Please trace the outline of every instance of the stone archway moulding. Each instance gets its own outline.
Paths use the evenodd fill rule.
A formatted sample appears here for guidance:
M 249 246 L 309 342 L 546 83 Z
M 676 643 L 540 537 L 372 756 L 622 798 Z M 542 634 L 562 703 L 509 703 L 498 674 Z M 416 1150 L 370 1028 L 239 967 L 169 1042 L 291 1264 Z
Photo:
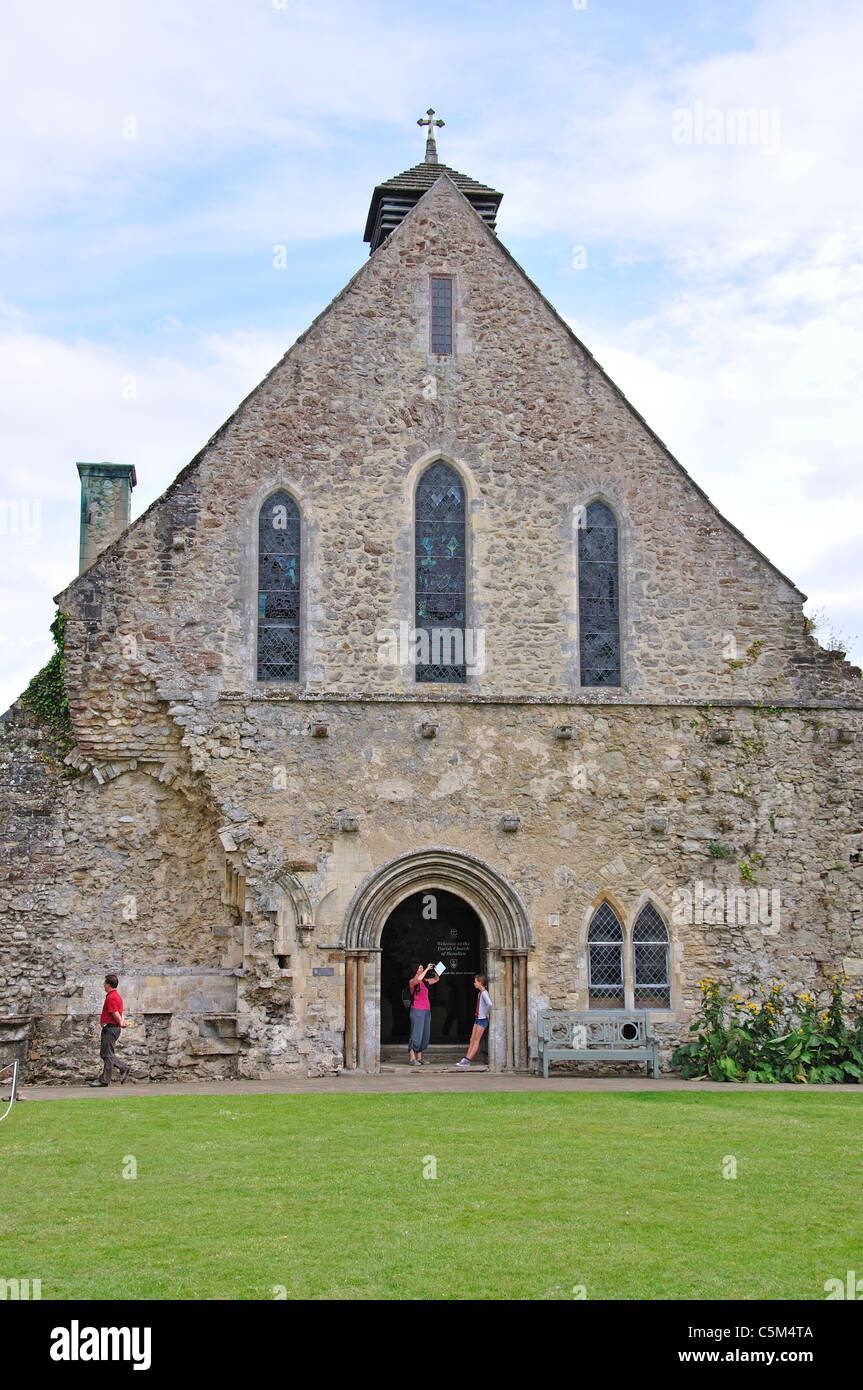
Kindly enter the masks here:
M 503 968 L 496 983 L 492 969 L 492 995 L 495 1000 L 489 1042 L 489 1062 L 492 1070 L 526 1066 L 528 1054 L 527 1019 L 527 958 L 535 943 L 525 905 L 513 887 L 488 864 L 473 855 L 443 847 L 435 847 L 401 855 L 378 868 L 357 891 L 346 911 L 341 946 L 345 953 L 345 1064 L 348 1069 L 377 1071 L 380 1063 L 379 1023 L 380 1003 L 380 944 L 385 923 L 398 904 L 414 893 L 438 890 L 453 892 L 475 910 L 483 926 L 489 958 Z
M 476 911 L 485 929 L 488 947 L 493 951 L 525 953 L 533 949 L 534 939 L 526 909 L 519 895 L 505 879 L 481 859 L 463 852 L 440 847 L 401 855 L 376 870 L 357 891 L 345 914 L 343 946 L 346 951 L 373 951 L 379 948 L 383 929 L 389 916 L 403 899 L 418 891 L 438 889 L 452 892 L 461 897 Z

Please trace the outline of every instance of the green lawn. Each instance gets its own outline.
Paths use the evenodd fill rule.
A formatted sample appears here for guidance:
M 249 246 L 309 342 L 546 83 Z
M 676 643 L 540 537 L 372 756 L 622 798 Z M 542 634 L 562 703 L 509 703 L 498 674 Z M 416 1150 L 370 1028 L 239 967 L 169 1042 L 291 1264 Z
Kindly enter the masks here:
M 861 1201 L 861 1100 L 848 1093 L 550 1093 L 540 1094 L 131 1097 L 22 1103 L 0 1127 L 3 1188 L 0 1277 L 42 1278 L 42 1298 L 263 1299 L 283 1285 L 288 1298 L 571 1298 L 576 1285 L 585 1285 L 588 1298 L 824 1299 L 824 1280 L 863 1268 Z M 737 1179 L 722 1177 L 723 1159 L 736 1158 Z M 129 1155 L 138 1163 L 135 1180 L 121 1176 Z M 428 1155 L 436 1159 L 437 1179 L 422 1177 Z

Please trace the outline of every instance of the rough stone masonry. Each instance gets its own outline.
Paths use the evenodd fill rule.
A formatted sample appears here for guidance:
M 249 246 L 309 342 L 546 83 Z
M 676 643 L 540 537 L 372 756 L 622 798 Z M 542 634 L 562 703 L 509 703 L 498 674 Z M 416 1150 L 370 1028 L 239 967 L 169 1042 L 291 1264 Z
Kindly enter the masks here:
M 122 1041 L 140 1076 L 246 1077 L 380 1065 L 380 938 L 388 915 L 407 894 L 438 888 L 460 894 L 482 921 L 494 1003 L 489 1059 L 495 1069 L 533 1065 L 538 1008 L 589 1006 L 587 929 L 599 903 L 609 902 L 624 927 L 628 1002 L 632 996 L 632 923 L 651 901 L 669 931 L 670 1007 L 651 1011 L 665 1067 L 694 1010 L 705 973 L 727 985 L 771 978 L 817 988 L 842 968 L 863 988 L 861 673 L 816 643 L 802 614 L 803 595 L 713 507 L 508 254 L 447 173 L 441 174 L 364 266 L 160 498 L 104 548 L 56 600 L 66 618 L 64 663 L 72 726 L 69 742 L 19 701 L 1 721 L 0 1061 L 20 1056 L 31 1079 L 80 1079 L 89 1056 L 104 971 L 117 970 L 133 1024 Z M 461 684 L 418 684 L 412 666 L 380 663 L 380 632 L 414 621 L 414 493 L 424 469 L 441 458 L 458 472 L 467 498 L 467 605 L 471 627 L 485 632 L 485 667 Z M 257 681 L 258 513 L 278 488 L 296 498 L 302 522 L 301 653 L 298 682 Z M 579 683 L 577 513 L 595 498 L 611 507 L 619 523 L 621 686 L 609 689 Z M 781 897 L 779 920 L 680 920 L 673 903 L 695 886 L 750 890 L 753 883 Z M 450 355 L 430 353 L 430 276 L 452 277 L 455 341 Z M 117 512 L 110 490 L 100 501 L 99 517 Z

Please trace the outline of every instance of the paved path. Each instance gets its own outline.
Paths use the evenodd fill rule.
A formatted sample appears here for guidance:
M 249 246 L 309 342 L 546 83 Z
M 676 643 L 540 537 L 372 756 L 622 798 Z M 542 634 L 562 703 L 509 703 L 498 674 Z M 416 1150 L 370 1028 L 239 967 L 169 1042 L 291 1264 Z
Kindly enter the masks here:
M 23 1100 L 86 1099 L 101 1101 L 114 1098 L 139 1099 L 143 1097 L 213 1095 L 220 1096 L 315 1094 L 332 1095 L 417 1093 L 427 1091 L 442 1093 L 494 1091 L 538 1094 L 545 1092 L 722 1092 L 757 1091 L 766 1095 L 779 1091 L 836 1093 L 852 1092 L 863 1098 L 863 1087 L 854 1085 L 765 1085 L 636 1078 L 580 1078 L 563 1074 L 544 1079 L 533 1075 L 454 1071 L 437 1068 L 420 1073 L 415 1069 L 395 1068 L 375 1076 L 352 1072 L 324 1078 L 290 1077 L 262 1080 L 198 1081 L 113 1084 L 110 1088 L 92 1089 L 87 1086 L 30 1085 L 20 1088 Z

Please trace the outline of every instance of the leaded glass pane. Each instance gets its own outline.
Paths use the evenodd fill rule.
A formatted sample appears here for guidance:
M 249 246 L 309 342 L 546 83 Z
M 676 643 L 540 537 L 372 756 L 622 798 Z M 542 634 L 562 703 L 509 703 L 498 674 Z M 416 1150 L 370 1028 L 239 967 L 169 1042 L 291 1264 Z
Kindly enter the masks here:
M 623 932 L 616 914 L 607 902 L 603 902 L 598 907 L 591 921 L 588 934 L 589 986 L 589 1008 L 622 1008 L 624 1004 L 623 965 Z
M 431 277 L 431 352 L 439 355 L 450 355 L 453 349 L 452 336 L 452 279 L 448 277 Z
M 668 942 L 668 934 L 664 921 L 659 913 L 652 903 L 646 903 L 640 911 L 633 930 L 633 942 Z
M 595 501 L 587 506 L 583 526 L 579 528 L 578 555 L 580 656 L 582 686 L 620 686 L 619 580 L 618 530 L 615 516 L 603 502 Z
M 300 621 L 300 516 L 296 501 L 281 489 L 266 500 L 259 515 L 259 563 L 257 668 L 259 680 L 298 681 L 299 675 Z
M 430 466 L 422 476 L 417 489 L 415 519 L 415 547 L 416 627 L 418 634 L 426 634 L 427 652 L 418 647 L 415 671 L 417 682 L 463 682 L 467 679 L 464 655 L 466 576 L 465 548 L 466 530 L 464 489 L 458 474 L 442 461 Z
M 634 956 L 634 1003 L 637 1008 L 670 1008 L 669 955 L 668 932 L 662 918 L 654 906 L 648 903 L 641 909 L 633 930 Z
M 614 910 L 608 902 L 603 901 L 598 907 L 591 921 L 588 934 L 588 941 L 617 942 L 623 940 L 623 934 L 620 922 Z

